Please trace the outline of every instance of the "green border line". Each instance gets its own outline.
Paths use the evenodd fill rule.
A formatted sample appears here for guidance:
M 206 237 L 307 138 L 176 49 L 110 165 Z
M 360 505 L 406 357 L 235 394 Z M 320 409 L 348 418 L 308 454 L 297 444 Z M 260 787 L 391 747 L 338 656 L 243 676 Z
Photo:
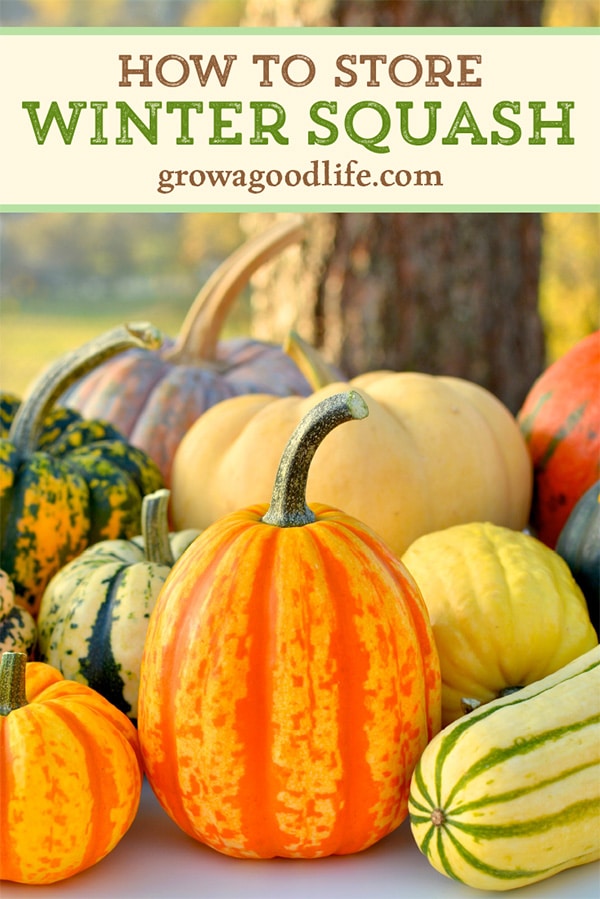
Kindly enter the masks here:
M 164 206 L 151 204 L 145 205 L 115 205 L 111 204 L 83 205 L 0 205 L 0 214 L 18 213 L 85 212 L 131 212 L 136 213 L 225 212 L 242 213 L 250 209 L 262 212 L 388 212 L 392 213 L 407 212 L 518 212 L 600 212 L 600 204 L 590 204 L 506 205 L 500 204 L 476 205 L 433 204 L 425 206 L 417 204 L 395 205 L 377 205 L 369 204 L 359 205 L 321 204 L 289 204 L 259 205 L 252 203 L 246 205 L 232 204 L 217 205 L 181 204 Z
M 264 35 L 331 36 L 367 35 L 410 36 L 460 35 L 515 36 L 600 36 L 600 27 L 581 27 L 563 28 L 541 27 L 465 27 L 427 28 L 409 27 L 405 28 L 391 27 L 283 27 L 261 28 L 237 27 L 217 27 L 207 28 L 150 26 L 140 27 L 40 27 L 2 26 L 0 30 L 0 36 L 63 36 L 108 35 L 189 36 L 197 35 L 214 36 Z
M 600 27 L 553 28 L 549 27 L 490 27 L 438 28 L 416 27 L 403 28 L 389 27 L 296 27 L 278 28 L 211 27 L 207 28 L 147 26 L 141 27 L 13 27 L 0 27 L 0 37 L 23 36 L 150 36 L 154 37 L 173 36 L 272 36 L 276 35 L 307 36 L 481 36 L 555 37 L 568 36 L 599 37 Z M 258 204 L 263 212 L 302 212 L 306 211 L 325 212 L 535 212 L 600 212 L 600 204 L 523 205 L 488 205 L 418 204 L 396 205 L 283 204 L 267 205 Z M 174 205 L 102 205 L 0 205 L 0 213 L 83 212 L 132 212 L 136 213 L 174 212 L 243 212 L 258 205 L 254 204 L 217 205 L 180 204 Z

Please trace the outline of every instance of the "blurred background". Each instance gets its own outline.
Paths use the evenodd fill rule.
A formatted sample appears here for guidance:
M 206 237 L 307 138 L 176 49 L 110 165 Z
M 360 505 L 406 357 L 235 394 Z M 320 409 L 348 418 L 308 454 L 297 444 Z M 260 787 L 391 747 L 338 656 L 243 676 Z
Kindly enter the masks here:
M 376 368 L 404 368 L 469 377 L 489 388 L 516 411 L 535 375 L 583 336 L 600 326 L 600 215 L 560 212 L 539 214 L 421 213 L 309 214 L 305 240 L 257 274 L 230 314 L 223 335 L 245 334 L 279 342 L 292 325 L 350 376 Z M 144 318 L 175 337 L 194 296 L 219 263 L 250 236 L 264 230 L 276 217 L 266 213 L 59 213 L 11 213 L 0 216 L 0 389 L 22 394 L 44 366 L 65 351 L 121 321 Z M 0 25 L 7 26 L 319 26 L 326 25 L 591 27 L 600 25 L 600 3 L 587 0 L 313 0 L 2 0 Z

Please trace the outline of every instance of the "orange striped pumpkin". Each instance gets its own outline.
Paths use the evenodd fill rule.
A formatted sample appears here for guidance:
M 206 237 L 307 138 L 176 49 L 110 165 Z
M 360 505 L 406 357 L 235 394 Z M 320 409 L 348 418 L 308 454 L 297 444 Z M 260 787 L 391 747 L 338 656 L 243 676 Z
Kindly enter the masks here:
M 88 868 L 107 855 L 119 842 L 134 820 L 141 796 L 142 770 L 137 734 L 131 721 L 99 694 L 87 686 L 64 678 L 56 668 L 41 662 L 27 662 L 25 653 L 5 652 L 0 661 L 0 871 L 0 880 L 31 884 L 47 884 L 63 880 Z
M 228 515 L 205 530 L 173 567 L 151 615 L 142 662 L 137 724 L 147 777 L 162 806 L 185 833 L 225 854 L 238 857 L 315 857 L 361 851 L 390 832 L 406 818 L 410 777 L 424 746 L 440 728 L 440 666 L 422 596 L 404 566 L 366 525 L 336 509 L 321 504 L 305 505 L 305 491 L 310 459 L 326 433 L 342 421 L 367 415 L 366 403 L 353 391 L 330 397 L 312 409 L 295 430 L 283 454 L 270 505 L 259 504 Z

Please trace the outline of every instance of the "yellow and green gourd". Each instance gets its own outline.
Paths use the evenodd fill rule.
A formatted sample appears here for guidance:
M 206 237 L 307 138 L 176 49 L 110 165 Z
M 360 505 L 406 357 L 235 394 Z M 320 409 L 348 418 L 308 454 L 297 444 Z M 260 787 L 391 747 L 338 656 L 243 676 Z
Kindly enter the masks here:
M 58 359 L 31 387 L 24 402 L 6 394 L 1 397 L 0 434 L 0 565 L 12 579 L 18 599 L 35 617 L 45 587 L 54 573 L 89 545 L 100 540 L 137 534 L 143 495 L 163 487 L 163 479 L 157 466 L 147 454 L 128 443 L 121 433 L 103 420 L 83 420 L 75 411 L 55 408 L 54 404 L 67 385 L 103 360 L 132 345 L 159 346 L 161 337 L 153 326 L 144 323 L 116 328 Z
M 547 879 L 559 872 L 597 860 L 600 856 L 600 649 L 598 645 L 554 673 L 504 697 L 482 705 L 443 729 L 426 747 L 413 773 L 409 801 L 409 814 L 412 832 L 419 848 L 437 871 L 470 887 L 490 891 L 506 891 Z
M 200 532 L 192 529 L 168 533 L 168 510 L 169 490 L 162 489 L 144 497 L 141 515 L 141 534 L 132 538 L 101 541 L 89 547 L 65 566 L 52 578 L 43 595 L 38 616 L 38 645 L 41 660 L 55 666 L 66 678 L 80 681 L 95 689 L 131 718 L 137 719 L 140 664 L 149 618 L 159 592 L 171 568 Z

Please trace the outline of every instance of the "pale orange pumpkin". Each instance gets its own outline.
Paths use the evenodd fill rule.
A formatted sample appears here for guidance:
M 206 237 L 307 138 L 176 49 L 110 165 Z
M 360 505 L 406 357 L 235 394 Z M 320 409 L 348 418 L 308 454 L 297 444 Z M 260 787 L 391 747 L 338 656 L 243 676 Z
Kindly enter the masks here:
M 422 596 L 404 566 L 366 525 L 328 505 L 305 503 L 306 480 L 311 459 L 326 434 L 339 423 L 364 416 L 368 410 L 359 395 L 353 392 L 328 398 L 304 417 L 289 441 L 277 474 L 271 504 L 254 505 L 223 518 L 201 534 L 171 570 L 151 615 L 142 661 L 137 722 L 147 777 L 161 804 L 185 833 L 225 854 L 241 857 L 311 857 L 358 852 L 391 832 L 406 817 L 409 779 L 422 750 L 440 727 L 441 687 L 438 657 Z
M 306 412 L 327 396 L 351 388 L 361 393 L 370 409 L 368 419 L 333 433 L 314 459 L 308 479 L 307 499 L 335 505 L 372 527 L 399 556 L 420 535 L 465 522 L 483 520 L 519 530 L 527 524 L 531 502 L 532 462 L 516 419 L 500 401 L 487 390 L 467 380 L 416 373 L 382 371 L 358 376 L 348 383 L 334 382 L 320 387 L 309 397 L 276 398 L 266 393 L 228 399 L 207 411 L 189 430 L 176 453 L 172 473 L 172 516 L 176 528 L 196 527 L 201 530 L 224 515 L 249 504 L 268 501 L 277 466 L 288 436 Z

